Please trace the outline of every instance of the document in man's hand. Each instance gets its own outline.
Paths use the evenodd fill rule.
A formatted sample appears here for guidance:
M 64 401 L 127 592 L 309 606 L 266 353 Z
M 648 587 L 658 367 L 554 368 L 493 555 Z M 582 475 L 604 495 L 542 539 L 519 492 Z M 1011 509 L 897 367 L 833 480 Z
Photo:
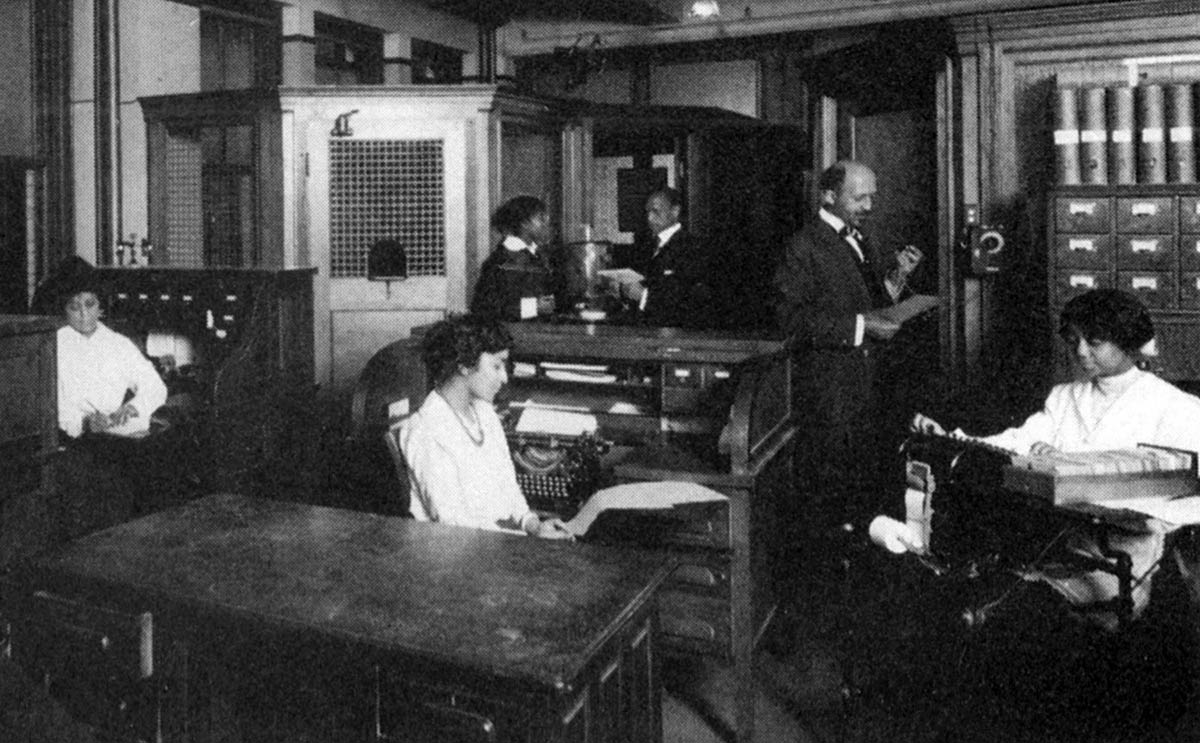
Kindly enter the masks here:
M 902 324 L 940 305 L 940 297 L 933 295 L 916 294 L 892 306 L 875 310 L 874 314 L 882 318 Z
M 644 280 L 644 276 L 638 272 L 630 268 L 617 268 L 615 269 L 603 269 L 598 271 L 597 275 L 610 284 L 620 285 L 637 284 Z

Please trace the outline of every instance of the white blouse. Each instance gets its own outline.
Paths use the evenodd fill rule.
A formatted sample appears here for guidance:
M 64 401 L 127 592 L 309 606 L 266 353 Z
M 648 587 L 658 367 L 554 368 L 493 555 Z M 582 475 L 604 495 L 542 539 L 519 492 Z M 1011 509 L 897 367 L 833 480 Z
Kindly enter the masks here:
M 415 519 L 492 530 L 517 530 L 530 510 L 517 482 L 515 470 L 501 422 L 492 405 L 475 399 L 472 405 L 482 432 L 482 441 L 475 441 L 457 414 L 437 391 L 431 391 L 419 409 L 400 424 L 399 441 L 406 462 L 411 490 L 410 509 Z
M 66 325 L 57 331 L 58 408 L 59 427 L 71 437 L 78 437 L 82 433 L 84 417 L 94 412 L 110 414 L 121 408 L 127 392 L 133 392 L 130 402 L 139 414 L 111 432 L 127 435 L 148 430 L 152 414 L 167 400 L 167 389 L 154 367 L 130 339 L 112 330 L 100 322 L 92 336 L 85 336 Z
M 1094 381 L 1078 381 L 1055 386 L 1049 394 L 1043 410 L 1030 416 L 1022 425 L 983 439 L 988 442 L 1026 455 L 1034 443 L 1041 441 L 1067 452 L 1130 448 L 1140 444 L 1153 444 L 1193 451 L 1200 451 L 1200 399 L 1149 373 L 1134 368 L 1123 374 Z M 1138 616 L 1148 603 L 1151 577 L 1164 553 L 1166 524 L 1150 518 L 1142 531 L 1112 533 L 1109 546 L 1127 552 L 1132 559 L 1134 611 Z M 1117 596 L 1117 577 L 1103 572 L 1056 574 L 1045 572 L 1031 575 L 1049 584 L 1074 604 L 1085 605 Z M 1088 538 L 1076 539 L 1070 547 L 1084 554 L 1099 555 L 1099 547 Z

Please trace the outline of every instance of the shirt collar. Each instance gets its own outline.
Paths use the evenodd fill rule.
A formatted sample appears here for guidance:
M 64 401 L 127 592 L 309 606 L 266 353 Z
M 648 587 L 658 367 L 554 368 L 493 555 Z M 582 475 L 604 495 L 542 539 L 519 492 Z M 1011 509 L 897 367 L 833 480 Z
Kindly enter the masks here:
M 677 222 L 659 232 L 657 236 L 658 240 L 658 246 L 660 247 L 666 244 L 682 227 L 681 223 Z
M 503 247 L 507 250 L 513 252 L 518 252 L 523 250 L 527 250 L 531 253 L 536 254 L 538 247 L 536 243 L 527 243 L 519 237 L 512 235 L 507 235 L 502 242 Z
M 847 225 L 844 220 L 824 208 L 821 208 L 818 214 L 819 218 L 833 228 L 835 232 L 840 234 L 841 230 Z
M 1123 394 L 1146 373 L 1135 366 L 1122 373 L 1107 377 L 1098 377 L 1093 380 L 1096 388 L 1103 396 L 1109 396 Z

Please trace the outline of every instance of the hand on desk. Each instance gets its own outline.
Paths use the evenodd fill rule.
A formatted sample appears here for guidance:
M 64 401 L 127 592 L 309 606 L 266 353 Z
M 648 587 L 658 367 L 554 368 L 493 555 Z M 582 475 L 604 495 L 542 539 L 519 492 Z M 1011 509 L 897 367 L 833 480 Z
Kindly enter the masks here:
M 1031 445 L 1030 450 L 1030 454 L 1041 456 L 1051 455 L 1059 451 L 1057 448 L 1046 442 L 1042 441 L 1038 441 Z
M 573 541 L 575 537 L 562 520 L 558 518 L 548 518 L 540 522 L 534 532 L 535 536 L 546 539 L 563 540 Z

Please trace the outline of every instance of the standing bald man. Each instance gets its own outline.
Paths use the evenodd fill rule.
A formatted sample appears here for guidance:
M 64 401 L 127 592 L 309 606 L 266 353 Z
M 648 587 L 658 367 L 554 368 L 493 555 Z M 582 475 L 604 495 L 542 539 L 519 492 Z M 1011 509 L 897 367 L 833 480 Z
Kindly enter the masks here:
M 914 246 L 882 258 L 863 233 L 877 192 L 874 171 L 861 163 L 843 160 L 828 168 L 817 181 L 822 204 L 817 216 L 792 237 L 775 276 L 778 321 L 790 339 L 797 363 L 797 411 L 804 434 L 797 473 L 799 494 L 788 515 L 789 543 L 801 545 L 799 554 L 790 555 L 803 562 L 799 572 L 816 579 L 818 586 L 835 580 L 842 560 L 842 525 L 849 523 L 860 529 L 878 506 L 875 482 L 881 479 L 877 462 L 881 444 L 876 371 L 878 351 L 900 328 L 877 313 L 907 296 L 907 280 L 923 256 Z M 889 472 L 891 479 L 902 477 L 899 472 Z

